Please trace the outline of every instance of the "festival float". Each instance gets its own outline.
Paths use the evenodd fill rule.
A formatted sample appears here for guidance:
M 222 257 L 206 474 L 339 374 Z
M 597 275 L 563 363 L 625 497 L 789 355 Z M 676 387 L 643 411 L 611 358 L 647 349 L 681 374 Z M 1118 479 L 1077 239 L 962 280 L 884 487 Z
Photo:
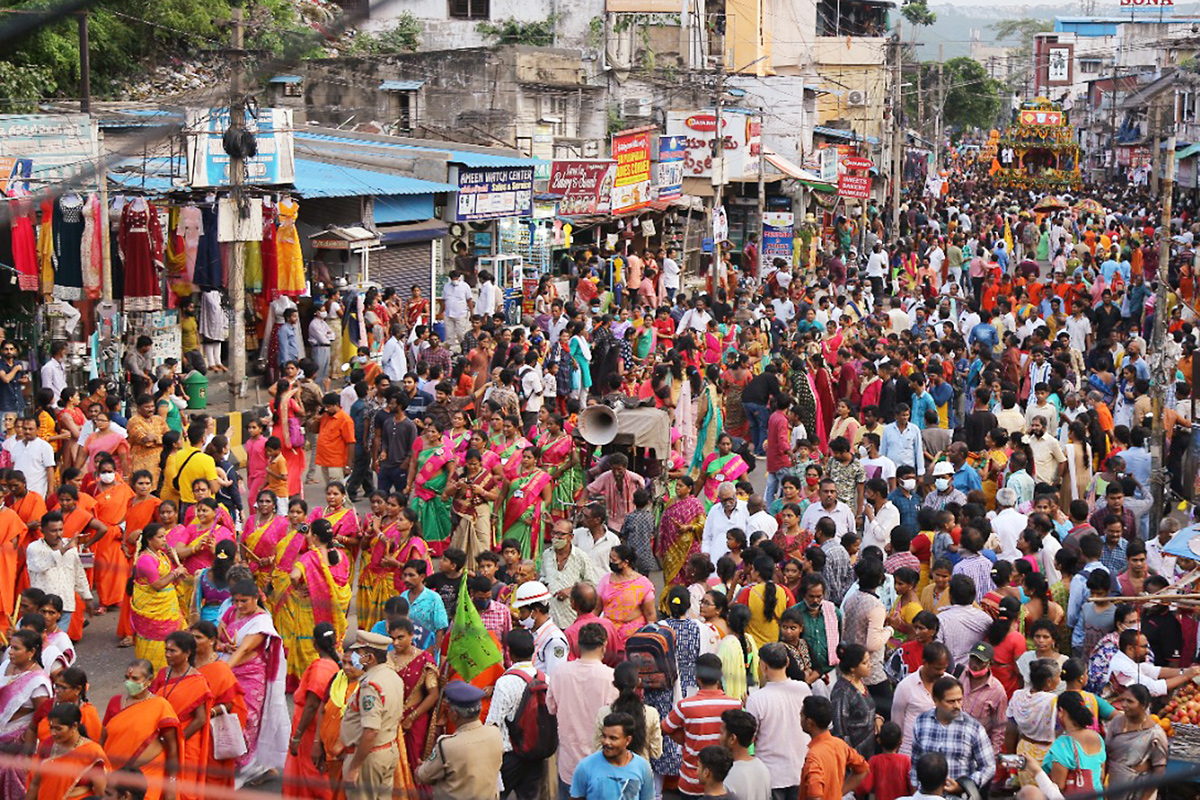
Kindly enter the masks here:
M 1081 153 L 1066 115 L 1058 103 L 1039 97 L 1022 105 L 1014 120 L 997 142 L 998 153 L 1012 150 L 1012 159 L 1006 163 L 1002 158 L 993 163 L 993 174 L 998 183 L 1004 186 L 1039 191 L 1078 189 L 1082 184 L 1080 168 Z

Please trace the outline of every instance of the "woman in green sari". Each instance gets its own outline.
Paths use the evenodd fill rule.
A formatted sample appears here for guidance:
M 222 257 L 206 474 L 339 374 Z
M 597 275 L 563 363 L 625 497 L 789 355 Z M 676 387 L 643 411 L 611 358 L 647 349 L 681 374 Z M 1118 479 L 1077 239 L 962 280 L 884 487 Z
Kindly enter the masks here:
M 704 462 L 707 456 L 716 451 L 718 434 L 723 430 L 723 418 L 721 397 L 719 392 L 720 370 L 716 364 L 707 366 L 704 373 L 704 384 L 697 400 L 697 441 L 691 464 L 691 470 L 697 476 L 701 475 Z
M 427 419 L 421 432 L 420 451 L 410 464 L 408 479 L 408 485 L 412 487 L 411 506 L 417 513 L 425 539 L 433 556 L 439 556 L 448 546 L 452 531 L 450 498 L 454 489 L 452 476 L 456 463 L 451 453 L 445 446 L 442 427 Z
M 547 418 L 545 433 L 538 439 L 539 464 L 553 479 L 553 497 L 548 509 L 552 523 L 562 519 L 573 520 L 575 505 L 585 483 L 585 476 L 579 461 L 578 450 L 571 435 L 565 432 L 562 416 L 556 413 L 550 413 Z
M 537 558 L 543 536 L 544 511 L 552 501 L 551 476 L 537 466 L 537 452 L 532 446 L 522 452 L 519 474 L 504 487 L 505 500 L 501 525 L 501 540 L 514 538 L 521 543 L 522 558 Z

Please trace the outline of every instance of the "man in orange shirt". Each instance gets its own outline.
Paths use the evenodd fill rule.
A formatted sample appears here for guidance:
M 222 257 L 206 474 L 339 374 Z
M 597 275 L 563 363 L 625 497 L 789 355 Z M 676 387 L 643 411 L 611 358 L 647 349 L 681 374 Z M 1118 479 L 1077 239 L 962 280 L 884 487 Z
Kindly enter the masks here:
M 321 469 L 324 482 L 344 480 L 346 467 L 352 458 L 352 449 L 356 439 L 352 418 L 341 408 L 339 396 L 334 393 L 327 393 L 322 400 L 324 412 L 320 419 L 316 451 L 316 463 Z
M 810 695 L 803 700 L 801 718 L 801 727 L 811 738 L 801 775 L 800 794 L 799 800 L 839 800 L 845 795 L 853 792 L 865 778 L 869 770 L 866 759 L 843 740 L 833 736 L 829 730 L 833 718 L 831 702 L 826 698 Z M 847 777 L 848 769 L 852 774 Z

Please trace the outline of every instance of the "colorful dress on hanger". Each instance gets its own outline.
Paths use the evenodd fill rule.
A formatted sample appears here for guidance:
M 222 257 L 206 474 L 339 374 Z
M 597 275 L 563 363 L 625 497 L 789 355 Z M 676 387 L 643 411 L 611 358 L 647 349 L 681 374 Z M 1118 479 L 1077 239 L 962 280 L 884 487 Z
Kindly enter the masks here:
M 101 296 L 102 264 L 102 225 L 106 217 L 102 210 L 98 195 L 92 194 L 85 198 L 83 209 L 84 231 L 81 248 L 81 261 L 83 286 L 86 298 L 97 301 Z
M 125 311 L 156 311 L 161 309 L 162 303 L 158 272 L 163 266 L 163 238 L 156 207 L 142 200 L 138 209 L 132 201 L 123 207 L 119 238 L 121 259 L 125 266 Z
M 108 223 L 110 227 L 109 247 L 110 253 L 110 267 L 113 295 L 114 299 L 124 300 L 125 276 L 124 265 L 121 257 L 119 236 L 120 222 L 125 200 L 124 196 L 119 196 L 111 205 L 107 213 Z
M 84 231 L 83 210 L 83 198 L 76 195 L 64 195 L 55 206 L 53 222 L 55 279 L 54 292 L 56 298 L 62 300 L 83 300 L 82 259 L 82 243 Z
M 280 224 L 277 232 L 278 290 L 280 294 L 295 297 L 303 293 L 305 286 L 304 264 L 296 223 L 299 211 L 299 205 L 295 200 L 287 199 L 278 204 L 278 208 Z
M 55 205 L 53 201 L 45 201 L 40 205 L 41 221 L 37 242 L 37 251 L 42 291 L 47 292 L 51 291 L 54 283 L 54 257 L 53 218 Z
M 200 208 L 202 223 L 202 232 L 200 236 L 192 280 L 196 286 L 204 289 L 220 287 L 224 285 L 222 260 L 218 237 L 218 219 L 216 207 L 212 205 L 206 205 Z
M 278 271 L 277 232 L 276 228 L 277 212 L 275 205 L 264 202 L 263 207 L 263 232 L 260 250 L 261 264 L 261 289 L 269 300 L 274 300 L 278 293 Z
M 12 245 L 14 266 L 18 274 L 18 287 L 24 291 L 35 291 L 38 287 L 38 260 L 37 241 L 33 226 L 33 215 L 34 207 L 31 200 L 25 198 L 10 200 L 12 239 Z

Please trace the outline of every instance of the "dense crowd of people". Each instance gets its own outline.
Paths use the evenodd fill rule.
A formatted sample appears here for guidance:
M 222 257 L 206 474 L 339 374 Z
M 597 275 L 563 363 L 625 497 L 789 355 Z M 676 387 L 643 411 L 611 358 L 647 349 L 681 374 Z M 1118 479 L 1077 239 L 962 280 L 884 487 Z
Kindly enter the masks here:
M 1030 799 L 1127 785 L 1166 770 L 1168 737 L 1151 713 L 1200 672 L 1196 621 L 1189 607 L 1152 597 L 1197 567 L 1170 544 L 1186 521 L 1168 516 L 1152 531 L 1150 356 L 1157 278 L 1156 206 L 1136 194 L 1105 196 L 1108 212 L 1026 211 L 1036 198 L 995 195 L 988 202 L 911 201 L 886 233 L 889 211 L 870 204 L 861 230 L 839 219 L 834 238 L 795 263 L 763 263 L 756 241 L 723 259 L 697 290 L 672 249 L 574 252 L 540 286 L 532 316 L 512 325 L 492 278 L 461 253 L 437 301 L 373 292 L 344 386 L 335 386 L 325 330 L 343 311 L 337 295 L 316 299 L 311 357 L 296 358 L 296 312 L 280 319 L 269 410 L 249 415 L 240 447 L 206 414 L 186 414 L 174 363 L 152 369 L 145 341 L 126 365 L 144 392 L 127 402 L 100 382 L 68 387 L 58 344 L 33 384 L 10 341 L 0 351 L 1 468 L 0 599 L 8 641 L 0 676 L 0 793 L 58 800 L 110 793 L 133 800 L 213 797 L 281 775 L 285 797 L 579 798 L 617 800 L 706 795 L 761 800 L 1022 793 Z M 1192 220 L 1175 224 L 1163 373 L 1167 497 L 1189 498 L 1196 478 L 1192 450 Z M 89 616 L 119 614 L 115 648 L 132 648 L 122 693 L 100 710 L 88 701 L 88 675 L 75 650 Z M 588 443 L 581 419 L 593 405 L 653 409 L 670 429 L 669 451 Z M 304 495 L 319 469 L 324 498 L 311 508 Z

